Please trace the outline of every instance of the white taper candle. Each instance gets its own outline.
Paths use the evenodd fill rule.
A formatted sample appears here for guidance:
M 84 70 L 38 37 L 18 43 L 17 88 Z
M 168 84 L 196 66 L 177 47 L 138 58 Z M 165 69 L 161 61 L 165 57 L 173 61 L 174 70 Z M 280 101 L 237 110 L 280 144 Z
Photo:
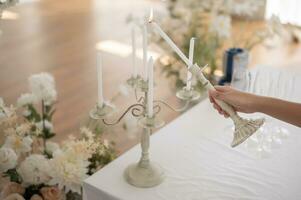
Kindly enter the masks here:
M 157 23 L 153 21 L 149 21 L 149 22 L 152 26 L 161 36 L 171 47 L 179 56 L 185 63 L 187 66 L 191 66 L 191 64 L 189 60 L 184 54 L 175 44 L 161 28 Z
M 98 89 L 98 106 L 102 107 L 104 102 L 103 93 L 102 71 L 102 56 L 100 52 L 98 50 L 97 55 L 97 73 Z
M 135 29 L 133 26 L 131 34 L 132 38 L 132 59 L 133 71 L 133 75 L 131 75 L 135 78 L 137 78 L 138 72 L 137 73 L 136 58 L 136 38 Z
M 143 27 L 143 66 L 144 68 L 143 73 L 143 77 L 144 81 L 147 81 L 148 77 L 148 73 L 147 60 L 147 52 L 148 38 L 148 34 L 147 25 L 146 23 Z
M 150 57 L 150 59 L 148 61 L 148 82 L 147 105 L 147 114 L 149 118 L 153 117 L 153 98 L 154 100 L 153 93 L 154 77 L 153 73 L 154 67 L 153 68 L 154 62 L 152 57 Z
M 190 40 L 189 53 L 189 59 L 190 63 L 193 63 L 194 55 L 194 54 L 195 38 L 191 38 Z M 188 70 L 187 73 L 187 77 L 186 88 L 187 90 L 191 90 L 192 73 Z

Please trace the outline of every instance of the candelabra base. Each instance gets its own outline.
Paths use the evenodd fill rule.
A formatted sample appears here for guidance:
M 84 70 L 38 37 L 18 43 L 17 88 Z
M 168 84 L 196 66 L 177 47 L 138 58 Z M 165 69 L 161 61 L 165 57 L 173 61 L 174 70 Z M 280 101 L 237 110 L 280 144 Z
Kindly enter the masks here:
M 185 88 L 187 87 L 184 87 L 176 93 L 176 95 L 179 99 L 183 100 L 187 100 L 194 101 L 199 99 L 201 95 L 200 94 L 199 92 L 193 89 L 189 90 Z
M 124 172 L 124 176 L 127 182 L 132 185 L 136 187 L 145 188 L 153 187 L 160 184 L 164 179 L 164 171 L 161 166 L 155 163 L 149 163 L 148 165 L 144 166 L 143 167 L 140 163 L 136 163 L 128 166 Z
M 115 107 L 114 106 L 109 104 L 110 103 L 104 103 L 102 107 L 101 107 L 98 105 L 97 105 L 91 110 L 89 114 L 91 118 L 96 120 L 101 119 L 102 119 L 107 116 L 113 113 L 115 109 Z
M 162 120 L 158 118 L 154 117 L 143 117 L 145 118 L 141 118 L 138 122 L 139 125 L 143 128 L 159 128 L 163 126 L 164 126 L 165 122 Z

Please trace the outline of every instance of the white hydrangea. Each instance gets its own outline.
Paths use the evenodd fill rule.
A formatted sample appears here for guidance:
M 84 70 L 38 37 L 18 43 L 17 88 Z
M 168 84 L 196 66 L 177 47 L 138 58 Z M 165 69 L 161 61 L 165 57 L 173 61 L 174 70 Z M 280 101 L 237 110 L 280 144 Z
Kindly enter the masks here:
M 231 33 L 231 17 L 227 15 L 217 15 L 212 17 L 214 18 L 210 24 L 209 31 L 213 33 L 214 34 L 218 34 L 216 35 L 220 38 L 229 38 Z
M 0 173 L 6 172 L 7 170 L 12 169 L 16 167 L 18 157 L 17 156 L 13 149 L 4 147 L 3 147 L 1 148 L 0 149 Z
M 3 146 L 8 148 L 12 148 L 18 155 L 22 153 L 26 153 L 31 151 L 32 147 L 33 140 L 32 140 L 30 136 L 23 137 L 15 134 L 13 135 L 8 135 Z
M 46 147 L 45 148 L 46 152 L 52 154 L 58 150 L 60 150 L 59 144 L 55 143 L 56 142 L 47 141 L 46 143 Z
M 32 104 L 36 103 L 37 101 L 37 97 L 31 93 L 25 93 L 27 94 L 23 94 L 18 98 L 17 102 L 17 106 L 20 107 L 26 106 Z
M 20 166 L 17 170 L 20 175 L 22 178 L 24 184 L 27 185 L 36 185 L 44 183 L 46 183 L 50 180 L 50 176 L 49 174 L 51 170 L 49 163 L 49 160 L 47 159 L 42 155 L 36 154 L 32 154 L 23 161 Z
M 70 191 L 76 192 L 80 194 L 81 192 L 81 183 L 89 176 L 87 175 L 89 162 L 87 160 L 79 159 L 77 155 L 74 151 L 56 151 L 53 156 L 53 159 L 50 160 L 50 165 L 52 169 L 51 172 L 51 179 L 49 182 L 50 185 L 55 185 L 57 184 L 60 189 L 64 188 L 66 193 Z
M 37 100 L 43 100 L 46 105 L 50 105 L 56 101 L 57 97 L 57 93 L 55 87 L 55 82 L 53 76 L 47 73 L 42 73 L 33 75 L 29 78 L 29 82 L 32 93 L 39 99 Z

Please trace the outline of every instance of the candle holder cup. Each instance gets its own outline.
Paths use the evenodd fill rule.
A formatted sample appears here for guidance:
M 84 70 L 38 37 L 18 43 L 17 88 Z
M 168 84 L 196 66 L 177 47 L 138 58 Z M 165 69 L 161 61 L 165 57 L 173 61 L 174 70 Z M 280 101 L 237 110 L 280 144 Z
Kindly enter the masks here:
M 90 110 L 89 115 L 92 119 L 97 120 L 102 119 L 111 115 L 115 110 L 115 106 L 107 102 L 106 102 L 101 106 L 98 104 L 95 105 L 94 108 Z
M 196 101 L 197 100 L 201 97 L 201 94 L 193 88 L 189 89 L 186 88 L 188 87 L 184 87 L 176 93 L 176 95 L 179 99 L 184 100 Z

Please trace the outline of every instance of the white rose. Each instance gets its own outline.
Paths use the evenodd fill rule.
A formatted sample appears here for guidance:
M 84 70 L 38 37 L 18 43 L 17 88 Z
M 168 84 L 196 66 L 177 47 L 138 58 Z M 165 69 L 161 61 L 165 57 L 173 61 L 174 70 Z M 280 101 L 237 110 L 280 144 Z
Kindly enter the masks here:
M 4 147 L 3 146 L 0 150 L 0 173 L 6 172 L 7 170 L 15 168 L 17 163 L 17 159 L 18 159 L 16 154 L 13 149 Z
M 23 161 L 20 166 L 17 170 L 21 177 L 25 185 L 36 185 L 48 182 L 50 179 L 49 172 L 50 174 L 51 169 L 49 165 L 49 160 L 44 157 L 44 156 L 36 154 L 32 154 Z

